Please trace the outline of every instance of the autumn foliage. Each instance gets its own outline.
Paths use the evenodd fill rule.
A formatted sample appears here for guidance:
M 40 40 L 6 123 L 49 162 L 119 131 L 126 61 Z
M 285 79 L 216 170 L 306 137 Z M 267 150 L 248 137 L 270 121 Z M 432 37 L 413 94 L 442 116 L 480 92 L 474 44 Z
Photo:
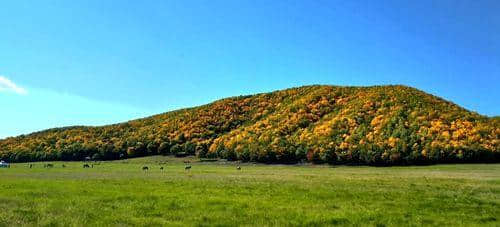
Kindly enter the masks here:
M 44 160 L 82 160 L 88 156 L 95 159 L 106 160 L 159 154 L 188 155 L 236 160 L 275 163 L 293 163 L 306 161 L 322 163 L 345 164 L 396 165 L 454 162 L 500 162 L 500 119 L 487 117 L 466 110 L 450 102 L 406 86 L 343 87 L 331 86 L 307 86 L 268 93 L 223 99 L 200 107 L 179 110 L 124 123 L 100 127 L 72 127 L 52 129 L 27 135 L 0 140 L 0 159 L 17 162 Z

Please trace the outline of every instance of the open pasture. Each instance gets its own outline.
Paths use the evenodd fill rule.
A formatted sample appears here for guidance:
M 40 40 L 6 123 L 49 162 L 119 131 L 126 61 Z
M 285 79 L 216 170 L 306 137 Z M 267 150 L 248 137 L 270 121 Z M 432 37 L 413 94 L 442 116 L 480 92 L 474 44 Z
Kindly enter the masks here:
M 500 226 L 500 164 L 434 165 L 430 166 L 388 167 L 305 165 L 274 165 L 201 162 L 193 158 L 184 159 L 159 156 L 125 160 L 95 163 L 93 168 L 83 168 L 84 162 L 51 162 L 55 167 L 44 169 L 44 163 L 34 163 L 31 169 L 27 163 L 12 164 L 10 168 L 0 169 L 0 226 L 38 225 L 69 226 L 119 225 L 228 226 L 240 225 L 269 226 L 298 225 L 302 226 L 343 225 L 413 226 L 428 225 L 466 226 L 475 225 Z M 191 169 L 185 170 L 185 159 L 190 160 Z

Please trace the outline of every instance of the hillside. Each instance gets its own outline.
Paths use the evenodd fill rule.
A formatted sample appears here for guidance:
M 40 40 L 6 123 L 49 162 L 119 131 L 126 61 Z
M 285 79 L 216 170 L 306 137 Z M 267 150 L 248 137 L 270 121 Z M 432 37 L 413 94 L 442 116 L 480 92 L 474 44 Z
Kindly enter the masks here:
M 160 154 L 195 154 L 201 157 L 216 157 L 234 160 L 266 162 L 293 163 L 306 160 L 316 162 L 383 165 L 458 162 L 500 162 L 500 118 L 488 118 L 466 110 L 450 102 L 407 86 L 342 87 L 334 86 L 306 86 L 261 94 L 223 99 L 203 106 L 169 112 L 120 124 L 98 127 L 72 127 L 52 129 L 27 135 L 0 140 L 0 159 L 16 162 L 43 160 L 82 160 L 88 156 L 104 160 Z

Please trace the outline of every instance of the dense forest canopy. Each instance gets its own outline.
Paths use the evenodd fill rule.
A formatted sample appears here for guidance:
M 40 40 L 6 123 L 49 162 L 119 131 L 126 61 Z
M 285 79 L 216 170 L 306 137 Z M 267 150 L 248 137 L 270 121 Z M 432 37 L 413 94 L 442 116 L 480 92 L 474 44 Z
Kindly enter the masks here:
M 179 110 L 118 124 L 99 127 L 87 127 L 81 126 L 51 129 L 26 135 L 0 140 L 0 159 L 15 162 L 50 160 L 83 160 L 86 156 L 98 160 L 105 160 L 161 154 L 187 155 L 234 160 L 280 163 L 293 163 L 307 161 L 319 163 L 389 165 L 455 162 L 498 162 L 500 158 L 500 117 L 489 118 L 466 110 L 450 102 L 406 86 L 343 87 L 337 86 L 306 86 L 267 93 L 223 99 L 203 106 Z

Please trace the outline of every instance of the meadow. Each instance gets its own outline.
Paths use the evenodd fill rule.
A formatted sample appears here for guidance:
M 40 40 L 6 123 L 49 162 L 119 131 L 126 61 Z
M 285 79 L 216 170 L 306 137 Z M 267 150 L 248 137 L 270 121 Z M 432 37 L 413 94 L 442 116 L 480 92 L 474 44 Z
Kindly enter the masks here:
M 149 157 L 96 163 L 93 168 L 82 168 L 83 162 L 53 162 L 54 168 L 43 168 L 44 163 L 37 163 L 30 169 L 27 163 L 14 164 L 8 169 L 0 169 L 0 226 L 40 225 L 45 226 L 125 226 L 129 225 L 150 226 L 166 225 L 171 226 L 320 226 L 343 225 L 398 226 L 476 226 L 500 226 L 500 164 L 467 164 L 391 167 L 308 165 L 273 165 L 226 162 L 202 162 L 190 157 L 192 170 L 184 170 L 184 158 L 156 156 Z M 149 166 L 149 171 L 142 171 L 143 166 Z M 238 164 L 242 170 L 235 169 Z

